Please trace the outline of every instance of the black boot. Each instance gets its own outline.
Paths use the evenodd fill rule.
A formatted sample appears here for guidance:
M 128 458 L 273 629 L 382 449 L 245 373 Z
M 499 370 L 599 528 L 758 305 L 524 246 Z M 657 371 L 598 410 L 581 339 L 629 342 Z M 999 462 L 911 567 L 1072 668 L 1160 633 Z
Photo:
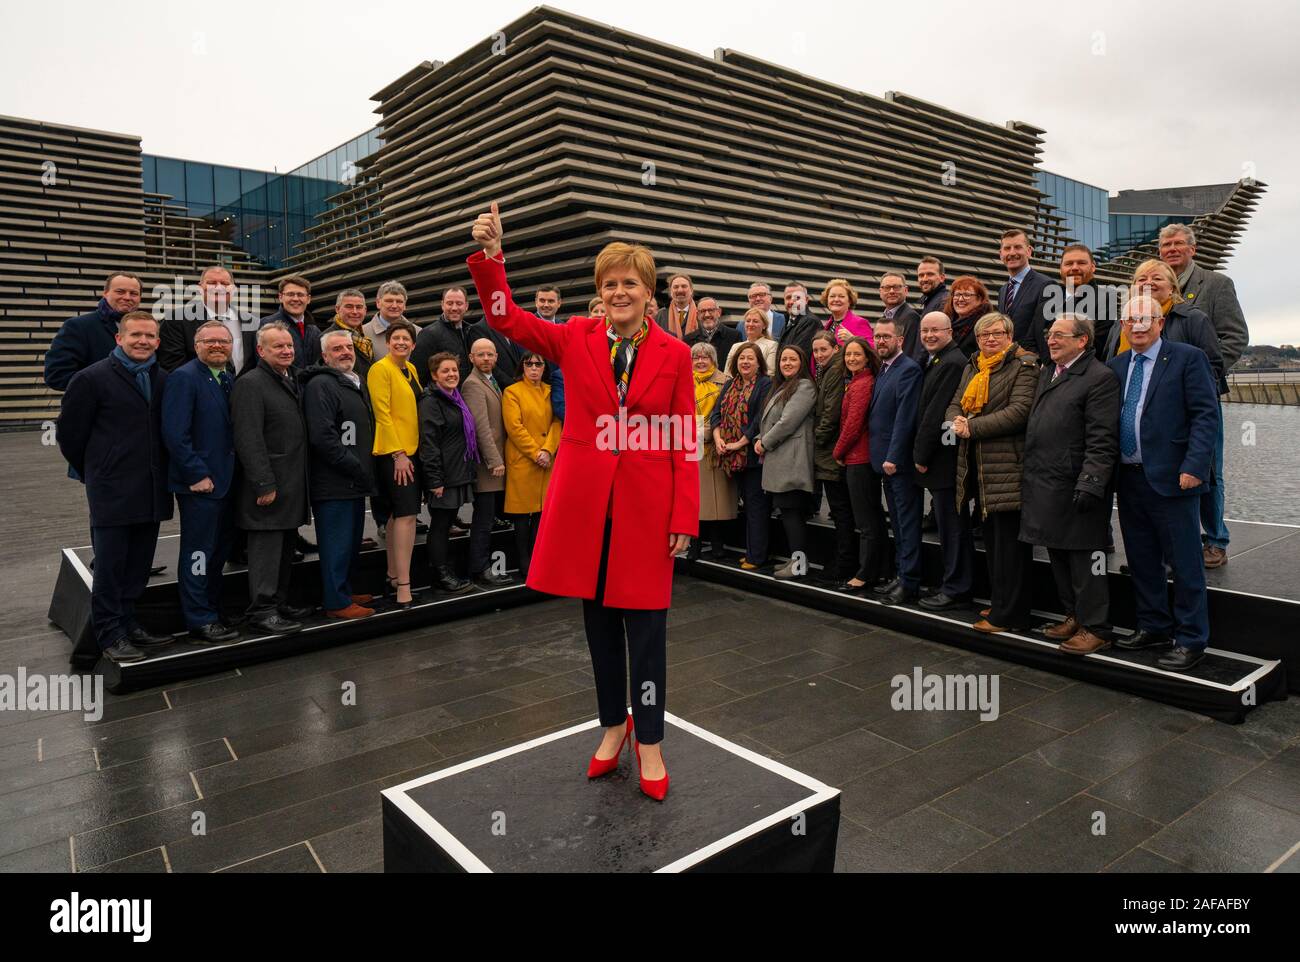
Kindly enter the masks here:
M 461 593 L 471 588 L 471 582 L 458 576 L 449 565 L 443 565 L 436 569 L 434 583 L 439 592 L 452 594 Z

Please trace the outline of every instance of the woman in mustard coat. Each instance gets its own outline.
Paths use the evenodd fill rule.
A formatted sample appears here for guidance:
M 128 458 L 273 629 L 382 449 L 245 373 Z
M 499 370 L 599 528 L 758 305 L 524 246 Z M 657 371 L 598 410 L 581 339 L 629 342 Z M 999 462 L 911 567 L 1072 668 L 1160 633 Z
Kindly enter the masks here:
M 541 381 L 546 361 L 536 352 L 525 352 L 521 358 L 517 381 L 505 390 L 502 396 L 502 415 L 506 436 L 505 450 L 506 478 L 504 510 L 514 525 L 521 574 L 526 578 L 554 458 L 560 442 L 562 423 L 554 414 L 550 399 L 551 387 Z

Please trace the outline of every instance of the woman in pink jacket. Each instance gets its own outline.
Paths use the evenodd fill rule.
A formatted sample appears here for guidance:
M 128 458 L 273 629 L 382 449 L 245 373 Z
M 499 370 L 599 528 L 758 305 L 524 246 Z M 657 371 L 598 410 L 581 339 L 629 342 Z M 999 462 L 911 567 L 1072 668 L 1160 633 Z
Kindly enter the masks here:
M 828 282 L 819 300 L 830 314 L 831 319 L 826 329 L 835 336 L 838 343 L 843 346 L 851 337 L 861 337 L 874 348 L 873 332 L 869 321 L 851 311 L 858 301 L 858 294 L 845 278 L 836 278 Z

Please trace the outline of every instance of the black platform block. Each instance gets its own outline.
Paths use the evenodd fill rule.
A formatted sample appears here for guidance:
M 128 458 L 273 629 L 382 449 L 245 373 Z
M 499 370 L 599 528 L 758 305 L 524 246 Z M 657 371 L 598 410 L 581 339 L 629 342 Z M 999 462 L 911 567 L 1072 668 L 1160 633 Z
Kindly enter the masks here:
M 1060 652 L 1059 644 L 1034 632 L 987 634 L 973 630 L 981 602 L 936 613 L 914 605 L 885 605 L 872 594 L 849 594 L 811 580 L 778 580 L 769 573 L 741 570 L 735 561 L 678 561 L 685 571 L 702 578 L 925 638 L 1161 701 L 1231 723 L 1239 723 L 1255 706 L 1286 697 L 1286 677 L 1280 662 L 1211 647 L 1205 659 L 1189 672 L 1172 672 L 1157 666 L 1158 650 L 1125 652 L 1113 647 L 1084 657 Z M 1060 613 L 1035 610 L 1043 623 L 1061 621 Z
M 387 789 L 382 793 L 385 872 L 832 872 L 839 821 L 839 790 L 667 714 L 664 758 L 672 780 L 668 797 L 660 804 L 639 792 L 635 761 L 625 747 L 618 770 L 598 780 L 585 779 L 586 766 L 600 735 L 596 719 Z

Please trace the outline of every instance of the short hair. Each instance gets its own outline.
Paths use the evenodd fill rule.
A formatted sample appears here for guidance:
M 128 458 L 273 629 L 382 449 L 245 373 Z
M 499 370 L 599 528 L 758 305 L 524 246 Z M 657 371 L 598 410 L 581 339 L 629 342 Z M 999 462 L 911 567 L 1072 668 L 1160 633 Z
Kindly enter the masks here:
M 206 280 L 209 274 L 216 271 L 223 271 L 230 277 L 233 283 L 233 273 L 228 266 L 218 264 L 206 267 L 200 272 L 199 279 L 199 285 L 203 284 Z
M 1130 286 L 1134 285 L 1138 276 L 1150 270 L 1155 270 L 1163 274 L 1170 283 L 1172 292 L 1172 299 L 1174 304 L 1183 303 L 1185 299 L 1181 292 L 1177 274 L 1171 266 L 1157 258 L 1151 258 L 1143 261 L 1135 268 L 1130 282 Z
M 940 275 L 945 274 L 943 265 L 940 259 L 931 255 L 925 255 L 918 261 L 918 267 L 922 264 L 933 264 Z
M 311 284 L 308 279 L 300 275 L 294 274 L 280 279 L 277 285 L 277 293 L 282 293 L 287 286 L 292 285 L 296 285 L 304 288 L 309 295 L 311 292 Z
M 1004 314 L 994 311 L 990 311 L 978 319 L 974 326 L 973 332 L 977 337 L 985 331 L 996 325 L 1000 325 L 1009 337 L 1014 337 L 1014 324 L 1011 319 Z
M 1025 230 L 1020 228 L 1008 228 L 1002 232 L 999 239 L 1004 241 L 1009 238 L 1019 235 L 1025 237 L 1026 244 L 1030 245 L 1029 233 Z
M 1088 346 L 1092 346 L 1095 338 L 1095 326 L 1092 320 L 1085 315 L 1067 312 L 1058 315 L 1055 320 L 1067 320 L 1071 322 L 1074 336 L 1088 336 Z
M 873 330 L 881 325 L 889 325 L 894 327 L 895 331 L 898 331 L 901 325 L 897 319 L 890 317 L 884 317 L 882 316 L 873 323 Z
M 716 350 L 712 344 L 704 341 L 699 341 L 691 346 L 691 357 L 702 356 L 707 356 L 715 367 L 719 364 Z
M 552 292 L 556 294 L 557 298 L 561 298 L 562 294 L 560 288 L 552 284 L 546 284 L 537 288 L 535 294 L 540 294 L 546 292 Z
M 345 298 L 354 297 L 361 298 L 364 303 L 365 297 L 363 292 L 357 289 L 346 289 L 339 292 L 336 298 L 335 305 L 337 310 Z
M 381 298 L 389 294 L 395 294 L 400 295 L 403 299 L 407 299 L 408 295 L 407 290 L 404 285 L 397 281 L 386 281 L 381 283 L 377 291 L 376 298 L 377 301 Z
M 803 283 L 796 281 L 791 281 L 784 286 L 783 290 L 789 290 L 792 288 L 800 289 L 804 291 L 806 296 L 808 293 L 808 288 Z
M 748 286 L 747 291 L 751 291 L 756 287 L 761 287 L 766 288 L 770 296 L 771 286 L 766 282 L 759 280 L 758 281 L 754 281 Z
M 458 292 L 468 299 L 467 291 L 463 287 L 457 286 L 452 286 L 444 290 L 440 300 L 445 300 L 448 295 Z
M 649 248 L 640 244 L 631 244 L 623 242 L 612 242 L 604 247 L 597 256 L 595 261 L 594 278 L 596 286 L 599 290 L 604 277 L 612 270 L 621 269 L 631 269 L 651 293 L 653 299 L 656 281 L 656 272 L 653 254 Z
M 118 333 L 124 333 L 126 325 L 129 321 L 136 320 L 148 320 L 160 326 L 159 320 L 150 311 L 137 310 L 125 313 L 119 320 L 117 327 Z
M 770 336 L 770 323 L 766 314 L 762 309 L 756 308 L 749 308 L 746 312 L 742 320 L 742 324 L 748 320 L 751 316 L 756 316 L 763 325 L 762 337 Z
M 1070 253 L 1076 251 L 1080 251 L 1088 255 L 1090 261 L 1095 262 L 1095 258 L 1091 250 L 1086 244 L 1078 243 L 1074 243 L 1065 246 L 1062 250 L 1060 259 L 1064 260 L 1065 256 Z
M 231 333 L 223 322 L 216 320 L 208 320 L 199 325 L 195 331 L 195 342 L 204 329 L 210 328 L 219 329 L 227 334 Z M 232 345 L 233 343 L 233 334 L 232 336 Z M 141 313 L 139 312 L 131 312 L 134 313 Z
M 1122 316 L 1128 315 L 1130 306 L 1138 302 L 1149 302 L 1156 308 L 1163 319 L 1164 315 L 1162 304 L 1152 295 L 1148 293 L 1137 293 L 1131 295 L 1124 303 L 1122 309 Z
M 536 351 L 524 350 L 521 354 L 515 372 L 517 378 L 523 379 L 526 362 L 534 358 L 541 361 L 544 369 L 546 364 L 546 359 Z
M 834 278 L 827 283 L 819 299 L 820 302 L 823 306 L 828 308 L 828 299 L 831 289 L 836 286 L 840 286 L 845 289 L 849 300 L 849 306 L 851 310 L 858 303 L 858 294 L 846 278 Z
M 1158 235 L 1158 241 L 1162 241 L 1175 234 L 1182 234 L 1185 238 L 1188 245 L 1192 247 L 1196 247 L 1196 236 L 1192 227 L 1186 224 L 1180 223 L 1171 223 L 1161 228 Z
M 328 341 L 332 338 L 344 337 L 351 341 L 353 335 L 348 331 L 343 330 L 337 327 L 333 327 L 322 334 L 321 339 L 321 343 L 322 351 L 326 346 Z
M 687 274 L 683 272 L 677 272 L 668 276 L 665 282 L 666 286 L 671 287 L 672 282 L 676 279 L 679 278 L 685 279 L 692 289 L 694 289 L 694 284 L 692 278 Z
M 696 302 L 697 314 L 700 309 L 700 306 L 703 301 L 712 301 L 721 313 L 721 307 L 716 297 L 709 295 L 704 295 L 696 298 Z
M 139 276 L 131 272 L 119 270 L 111 273 L 105 278 L 103 290 L 107 291 L 111 288 L 114 278 L 119 277 L 125 277 L 134 280 L 143 292 L 143 284 Z
M 879 284 L 883 285 L 885 280 L 890 277 L 897 277 L 906 287 L 907 279 L 903 273 L 896 271 L 887 271 L 881 275 Z
M 442 363 L 449 360 L 457 363 L 458 371 L 461 363 L 460 358 L 456 354 L 446 351 L 441 351 L 431 356 L 428 361 L 428 369 L 430 376 L 434 375 Z
M 741 341 L 730 356 L 727 373 L 733 377 L 739 377 L 738 364 L 740 356 L 747 351 L 751 352 L 755 355 L 757 374 L 764 375 L 768 373 L 763 353 L 753 341 Z
M 265 346 L 269 334 L 274 331 L 282 332 L 288 334 L 292 337 L 292 333 L 288 325 L 281 321 L 272 321 L 263 325 L 258 329 L 257 336 L 257 342 L 258 346 Z
M 384 338 L 386 343 L 390 340 L 392 335 L 398 331 L 406 331 L 413 341 L 418 337 L 418 329 L 410 322 L 403 319 L 399 319 L 390 323 L 383 333 Z

